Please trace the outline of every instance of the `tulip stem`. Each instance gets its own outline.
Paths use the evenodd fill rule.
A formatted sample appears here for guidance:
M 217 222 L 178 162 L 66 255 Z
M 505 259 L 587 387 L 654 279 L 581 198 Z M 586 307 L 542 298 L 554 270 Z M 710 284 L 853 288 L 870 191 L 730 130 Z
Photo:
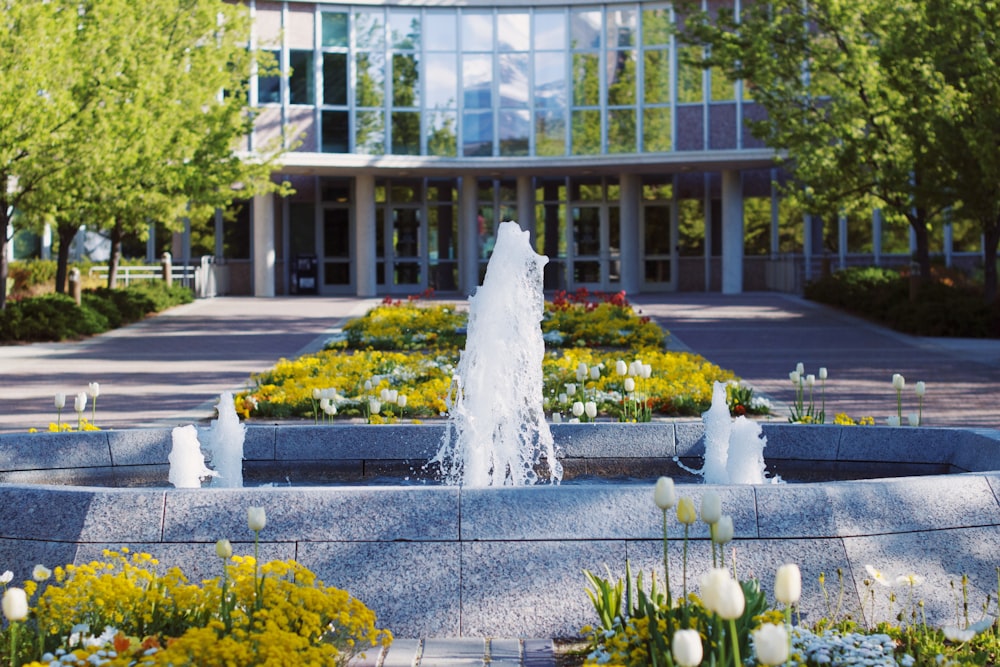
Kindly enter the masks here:
M 662 512 L 663 516 L 663 558 L 665 574 L 665 579 L 667 602 L 667 608 L 672 609 L 672 601 L 670 584 L 669 569 L 668 544 L 668 534 L 667 511 L 665 508 Z
M 16 621 L 10 621 L 10 645 L 11 667 L 17 667 L 20 665 L 17 654 L 18 634 L 20 622 Z
M 734 667 L 740 667 L 742 663 L 740 657 L 739 642 L 736 629 L 735 619 L 729 619 L 729 628 L 732 644 L 734 660 Z
M 689 527 L 687 523 L 685 523 L 684 530 L 683 555 L 683 582 L 682 586 L 683 594 L 683 603 L 686 607 L 688 597 L 687 594 L 687 566 L 688 544 L 688 537 Z

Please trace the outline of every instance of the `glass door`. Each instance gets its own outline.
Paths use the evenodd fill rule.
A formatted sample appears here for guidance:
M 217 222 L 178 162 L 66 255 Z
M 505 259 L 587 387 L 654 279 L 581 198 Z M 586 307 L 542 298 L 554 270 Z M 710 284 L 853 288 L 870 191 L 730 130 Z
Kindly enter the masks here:
M 640 254 L 642 258 L 643 274 L 642 282 L 644 291 L 676 291 L 676 226 L 672 224 L 671 202 L 650 202 L 643 205 L 642 209 Z
M 606 291 L 612 290 L 620 281 L 620 208 L 615 204 L 578 205 L 572 208 L 572 213 L 570 273 L 572 290 L 582 287 L 593 290 Z
M 351 291 L 351 248 L 350 207 L 328 207 L 323 209 L 320 246 L 323 250 L 323 255 L 320 259 L 322 280 L 321 293 L 330 294 L 347 293 Z
M 423 238 L 422 211 L 419 206 L 391 207 L 391 214 L 387 222 L 386 237 L 388 244 L 386 251 L 386 265 L 391 268 L 387 277 L 391 279 L 390 291 L 416 294 L 424 290 L 427 284 L 423 249 L 425 242 Z

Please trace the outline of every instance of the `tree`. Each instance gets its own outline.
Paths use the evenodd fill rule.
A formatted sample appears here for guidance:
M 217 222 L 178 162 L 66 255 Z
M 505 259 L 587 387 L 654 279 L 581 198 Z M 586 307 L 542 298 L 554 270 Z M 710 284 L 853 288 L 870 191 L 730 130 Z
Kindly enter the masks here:
M 886 68 L 888 45 L 904 50 L 909 34 L 902 31 L 905 11 L 889 0 L 780 0 L 751 4 L 739 18 L 724 9 L 714 22 L 706 13 L 693 14 L 686 22 L 686 40 L 709 46 L 709 55 L 700 62 L 707 67 L 719 67 L 733 80 L 746 80 L 752 99 L 767 111 L 767 119 L 751 124 L 751 131 L 785 156 L 782 161 L 793 177 L 784 194 L 800 202 L 806 211 L 823 215 L 863 215 L 879 207 L 888 223 L 908 223 L 916 237 L 916 257 L 922 276 L 929 277 L 928 226 L 942 205 L 936 193 L 940 185 L 939 148 L 934 139 L 933 121 L 942 111 L 941 80 L 919 62 L 918 46 L 911 43 L 906 50 L 911 66 Z

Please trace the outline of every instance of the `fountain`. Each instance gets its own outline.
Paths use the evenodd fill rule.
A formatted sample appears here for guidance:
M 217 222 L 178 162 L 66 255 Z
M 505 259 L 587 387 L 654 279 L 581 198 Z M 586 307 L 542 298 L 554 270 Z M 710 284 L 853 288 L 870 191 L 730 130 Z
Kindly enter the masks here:
M 448 484 L 472 487 L 532 484 L 540 480 L 535 467 L 543 467 L 549 482 L 558 483 L 562 476 L 542 402 L 542 363 L 545 350 L 540 325 L 544 310 L 542 270 L 548 260 L 531 249 L 529 232 L 509 221 L 501 223 L 482 286 L 470 297 L 466 348 L 461 355 L 448 404 L 449 419 L 440 450 L 430 463 L 440 465 L 443 480 Z
M 219 474 L 205 466 L 205 460 L 198 437 L 196 428 L 193 424 L 182 427 L 177 427 L 172 430 L 172 448 L 168 456 L 169 465 L 168 480 L 175 488 L 200 488 L 202 480 Z
M 217 405 L 218 418 L 212 421 L 208 430 L 203 433 L 204 446 L 208 453 L 217 473 L 211 481 L 212 486 L 219 487 L 238 488 L 243 486 L 243 458 L 246 427 L 240 423 L 232 393 L 223 391 Z
M 740 416 L 733 420 L 728 410 L 725 383 L 714 381 L 711 408 L 703 414 L 705 450 L 703 467 L 697 471 L 681 464 L 686 471 L 701 475 L 707 484 L 763 484 L 767 479 L 763 450 L 767 443 L 767 438 L 763 436 L 760 424 Z M 781 478 L 771 478 L 771 482 L 778 482 Z

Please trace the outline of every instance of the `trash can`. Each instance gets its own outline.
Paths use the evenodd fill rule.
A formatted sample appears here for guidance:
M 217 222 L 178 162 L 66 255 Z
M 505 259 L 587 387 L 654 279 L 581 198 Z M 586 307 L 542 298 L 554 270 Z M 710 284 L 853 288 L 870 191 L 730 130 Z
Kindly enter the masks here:
M 318 262 L 316 255 L 297 255 L 294 260 L 293 265 L 292 286 L 295 294 L 318 294 L 317 271 Z

